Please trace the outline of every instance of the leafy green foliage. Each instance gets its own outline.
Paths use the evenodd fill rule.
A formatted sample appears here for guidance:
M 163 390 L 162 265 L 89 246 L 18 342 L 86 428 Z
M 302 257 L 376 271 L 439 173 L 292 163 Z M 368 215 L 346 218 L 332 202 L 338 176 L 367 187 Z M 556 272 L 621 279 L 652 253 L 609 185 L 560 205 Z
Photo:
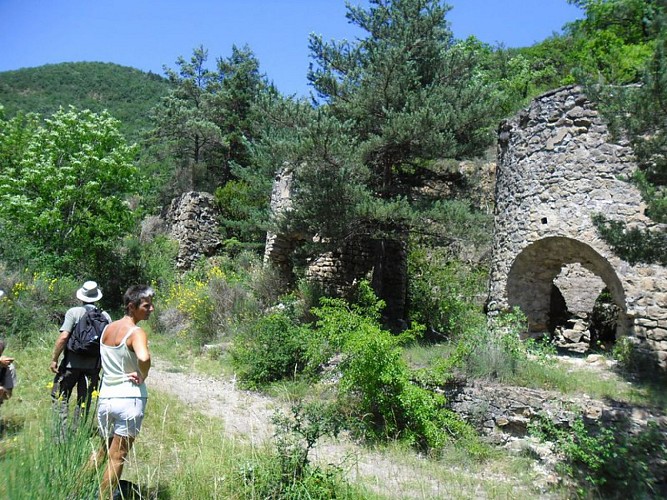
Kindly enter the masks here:
M 616 254 L 633 265 L 639 262 L 648 263 L 656 262 L 664 266 L 667 266 L 667 232 L 659 229 L 649 231 L 636 228 L 627 228 L 624 222 L 610 220 L 601 214 L 596 214 L 593 219 L 595 225 L 599 233 L 612 248 Z
M 604 2 L 582 1 L 575 2 L 586 9 L 586 19 L 571 27 L 575 37 L 579 36 L 588 44 L 597 43 L 605 56 L 600 56 L 597 63 L 603 68 L 601 81 L 590 73 L 584 79 L 587 83 L 587 94 L 597 101 L 614 134 L 629 139 L 636 157 L 639 167 L 631 180 L 640 190 L 647 205 L 646 215 L 656 222 L 661 223 L 667 221 L 667 162 L 664 157 L 667 141 L 667 129 L 664 117 L 665 104 L 667 97 L 667 58 L 666 54 L 667 34 L 667 13 L 663 2 L 636 0 L 616 0 Z M 640 262 L 665 264 L 667 257 L 665 249 L 667 237 L 664 228 L 659 227 L 644 229 L 627 227 L 623 221 L 613 221 L 600 214 L 593 219 L 601 235 L 620 257 L 632 263 Z M 632 86 L 602 85 L 628 82 L 639 82 Z
M 607 83 L 622 84 L 636 82 L 639 78 L 643 66 L 650 56 L 652 51 L 649 25 L 654 15 L 658 2 L 638 0 L 567 0 L 585 10 L 585 17 L 568 25 L 568 32 L 574 41 L 572 57 L 579 72 L 596 80 L 600 79 Z
M 68 307 L 76 305 L 75 292 L 80 284 L 68 277 L 51 277 L 47 275 L 36 273 L 29 273 L 12 271 L 1 265 L 0 270 L 0 289 L 4 291 L 6 295 L 0 300 L 0 337 L 8 338 L 11 342 L 16 341 L 21 346 L 46 340 L 51 341 L 51 332 L 55 332 L 57 328 L 54 324 L 61 322 Z
M 261 222 L 266 220 L 265 212 L 267 203 L 265 199 L 257 196 L 252 186 L 247 182 L 240 180 L 231 180 L 215 190 L 215 199 L 220 211 L 220 221 L 226 236 L 225 246 L 230 250 L 235 241 L 239 243 L 234 247 L 239 249 L 246 248 L 256 250 L 261 247 L 263 251 L 266 229 Z
M 312 402 L 310 403 L 297 403 L 291 406 L 291 415 L 277 413 L 272 420 L 276 427 L 275 438 L 275 443 L 282 470 L 281 479 L 288 484 L 298 481 L 302 481 L 308 476 L 317 472 L 311 468 L 309 454 L 320 439 L 324 437 L 337 437 L 343 427 L 343 418 L 334 406 L 328 403 L 320 402 Z M 336 484 L 325 483 L 320 486 L 325 490 L 321 494 Z
M 438 369 L 445 377 L 458 370 L 473 378 L 484 378 L 497 379 L 503 381 L 511 380 L 521 362 L 525 361 L 527 357 L 526 345 L 520 340 L 520 333 L 526 331 L 527 324 L 525 315 L 516 307 L 513 311 L 505 313 L 493 319 L 492 328 L 482 325 L 468 329 L 455 340 L 455 347 L 453 353 L 443 361 Z
M 439 157 L 465 157 L 479 152 L 490 143 L 491 111 L 488 89 L 475 76 L 477 54 L 455 44 L 445 18 L 448 8 L 437 1 L 398 0 L 389 2 L 373 0 L 368 8 L 348 6 L 347 18 L 369 34 L 356 43 L 342 42 L 324 42 L 320 36 L 310 35 L 310 50 L 315 63 L 308 77 L 321 98 L 328 103 L 334 116 L 343 121 L 351 120 L 353 137 L 359 141 L 360 161 L 370 170 L 369 187 L 385 200 L 406 192 L 406 187 L 419 182 L 419 159 Z
M 325 466 L 310 464 L 309 453 L 321 438 L 328 437 L 336 437 L 343 428 L 343 421 L 336 408 L 329 404 L 320 402 L 300 403 L 292 404 L 289 415 L 279 411 L 273 416 L 272 421 L 276 428 L 274 437 L 275 453 L 275 461 L 263 464 L 258 462 L 242 470 L 241 474 L 245 488 L 253 493 L 248 497 L 302 499 L 356 498 L 345 480 L 342 469 L 331 465 Z
M 608 498 L 641 498 L 645 495 L 651 496 L 654 491 L 654 486 L 660 479 L 656 475 L 656 464 L 667 457 L 666 439 L 655 422 L 650 422 L 645 429 L 635 434 L 630 434 L 619 424 L 598 428 L 587 427 L 583 420 L 579 418 L 573 421 L 570 428 L 565 429 L 557 427 L 552 421 L 545 417 L 531 427 L 531 433 L 544 441 L 549 441 L 554 443 L 558 451 L 564 454 L 566 461 L 560 464 L 561 472 L 577 480 L 580 485 L 579 493 L 582 494 L 594 488 L 597 493 Z
M 59 111 L 35 129 L 33 120 L 25 122 L 20 118 L 0 122 L 1 151 L 17 143 L 25 147 L 16 149 L 12 160 L 0 165 L 0 223 L 5 229 L 11 227 L 14 235 L 13 242 L 4 240 L 0 255 L 16 263 L 21 258 L 34 263 L 38 269 L 69 274 L 73 276 L 94 275 L 101 281 L 112 275 L 113 254 L 118 239 L 134 226 L 134 215 L 126 202 L 127 197 L 138 193 L 141 188 L 139 172 L 134 163 L 135 149 L 127 144 L 118 130 L 118 122 L 105 112 L 99 114 L 72 109 Z M 28 124 L 29 138 L 22 136 L 16 122 Z M 16 253 L 16 244 L 24 245 L 22 255 Z
M 406 230 L 421 214 L 412 198 L 414 192 L 432 172 L 427 167 L 434 158 L 473 156 L 491 143 L 491 131 L 495 124 L 488 85 L 476 76 L 478 65 L 477 52 L 455 44 L 444 17 L 448 9 L 433 1 L 404 0 L 391 2 L 371 2 L 368 9 L 349 6 L 347 17 L 367 34 L 356 42 L 326 42 L 316 34 L 310 37 L 310 49 L 314 62 L 308 77 L 318 95 L 317 108 L 300 101 L 274 99 L 261 105 L 269 124 L 256 151 L 266 164 L 274 166 L 288 164 L 294 173 L 294 198 L 286 233 L 317 236 L 319 245 L 339 246 L 343 242 L 361 238 L 404 239 Z
M 195 48 L 189 61 L 180 56 L 177 60 L 177 70 L 165 68 L 173 89 L 154 109 L 152 115 L 154 127 L 151 133 L 151 143 L 156 146 L 154 154 L 168 162 L 168 168 L 174 173 L 163 188 L 168 199 L 185 191 L 194 189 L 212 191 L 235 177 L 231 171 L 238 165 L 245 167 L 251 162 L 249 144 L 256 135 L 257 119 L 255 103 L 262 94 L 270 91 L 270 86 L 259 72 L 259 63 L 248 46 L 241 49 L 232 46 L 232 54 L 228 59 L 218 58 L 216 71 L 207 68 L 208 51 L 202 46 Z
M 486 285 L 486 272 L 483 267 L 473 268 L 457 260 L 447 260 L 445 251 L 415 245 L 411 250 L 408 262 L 410 279 L 409 286 L 409 298 L 411 319 L 427 326 L 427 335 L 431 340 L 447 338 L 458 338 L 466 331 L 475 329 L 475 326 L 482 326 L 486 321 L 480 300 L 484 293 Z
M 125 283 L 133 281 L 143 283 L 150 283 L 159 289 L 166 290 L 177 278 L 175 264 L 178 251 L 178 244 L 164 235 L 159 235 L 148 241 L 144 241 L 132 236 L 127 237 L 123 242 L 122 267 L 123 276 L 118 280 Z
M 61 107 L 66 108 L 71 105 L 79 109 L 88 109 L 96 113 L 106 111 L 120 122 L 120 131 L 131 141 L 137 141 L 149 127 L 149 110 L 168 92 L 169 86 L 167 80 L 156 74 L 143 72 L 136 69 L 108 63 L 90 62 L 77 62 L 45 65 L 39 67 L 0 72 L 0 101 L 10 118 L 22 113 L 36 113 L 45 117 L 56 113 Z
M 360 285 L 360 303 L 352 306 L 340 299 L 322 299 L 322 305 L 312 311 L 317 318 L 315 334 L 320 341 L 315 344 L 340 352 L 341 360 L 339 367 L 342 377 L 339 383 L 342 400 L 346 402 L 349 412 L 359 419 L 359 430 L 370 439 L 400 438 L 414 446 L 424 449 L 439 449 L 453 436 L 460 438 L 469 438 L 475 433 L 446 408 L 444 397 L 421 387 L 412 382 L 412 374 L 402 357 L 401 345 L 421 334 L 422 329 L 418 327 L 399 336 L 395 336 L 380 327 L 378 322 L 383 303 L 375 298 L 368 284 L 363 281 Z M 311 348 L 309 362 L 319 361 L 322 357 L 314 356 Z
M 303 370 L 305 365 L 304 352 L 304 338 L 307 333 L 303 328 L 295 324 L 285 313 L 275 312 L 261 318 L 249 325 L 246 330 L 235 337 L 232 352 L 232 360 L 241 380 L 250 387 L 258 387 L 279 380 L 293 376 Z

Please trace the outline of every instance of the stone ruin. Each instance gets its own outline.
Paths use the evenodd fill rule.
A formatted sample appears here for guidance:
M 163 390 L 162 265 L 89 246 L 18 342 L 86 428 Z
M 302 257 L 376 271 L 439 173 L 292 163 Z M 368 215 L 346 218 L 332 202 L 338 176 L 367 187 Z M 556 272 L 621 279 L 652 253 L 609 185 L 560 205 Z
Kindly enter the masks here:
M 203 257 L 214 255 L 221 245 L 218 218 L 218 213 L 213 196 L 209 193 L 190 191 L 172 200 L 163 224 L 169 237 L 178 242 L 179 247 L 176 262 L 176 268 L 183 270 L 192 269 L 199 259 Z
M 660 367 L 667 368 L 667 269 L 657 264 L 631 264 L 619 258 L 601 238 L 592 222 L 592 215 L 599 213 L 641 229 L 664 230 L 644 215 L 645 205 L 638 190 L 626 180 L 637 168 L 629 143 L 623 139 L 614 140 L 598 111 L 577 86 L 568 86 L 544 94 L 533 101 L 529 107 L 500 125 L 496 174 L 494 236 L 487 308 L 491 318 L 516 306 L 528 317 L 529 335 L 559 334 L 562 342 L 583 352 L 595 341 L 590 322 L 599 299 L 605 293 L 615 314 L 614 341 L 624 336 L 653 358 Z M 383 281 L 378 276 L 390 277 L 395 281 L 384 284 L 384 291 L 394 291 L 387 303 L 402 313 L 405 309 L 407 276 L 405 265 L 405 249 L 392 249 L 398 257 L 394 262 L 377 262 L 377 242 L 356 241 L 331 252 L 312 258 L 306 275 L 330 292 L 341 294 L 361 278 L 369 278 L 377 284 Z M 264 258 L 283 272 L 286 281 L 291 277 L 293 251 L 305 235 L 268 234 Z M 273 213 L 281 217 L 289 214 L 292 171 L 285 167 L 276 177 L 272 199 Z
M 614 140 L 601 116 L 579 87 L 569 86 L 546 93 L 535 99 L 528 108 L 500 125 L 499 135 L 494 232 L 488 306 L 490 316 L 517 306 L 527 315 L 531 336 L 552 330 L 565 313 L 586 319 L 601 291 L 607 293 L 617 312 L 615 338 L 628 337 L 643 353 L 647 354 L 663 369 L 667 368 L 667 269 L 657 264 L 631 264 L 618 257 L 601 238 L 592 222 L 592 215 L 602 213 L 609 219 L 623 221 L 629 226 L 649 230 L 664 230 L 644 215 L 645 205 L 638 190 L 626 180 L 637 168 L 629 143 L 622 139 Z
M 306 277 L 310 282 L 318 285 L 326 294 L 341 297 L 347 297 L 361 279 L 368 279 L 377 295 L 385 300 L 390 316 L 389 321 L 399 325 L 405 314 L 407 295 L 407 248 L 403 242 L 355 239 L 344 243 L 335 249 L 315 256 L 309 260 L 306 270 Z M 316 239 L 317 235 L 290 234 L 269 232 L 267 236 L 264 259 L 265 263 L 269 263 L 276 269 L 285 285 L 293 282 L 293 264 L 292 259 L 296 247 L 308 237 Z M 293 172 L 289 166 L 285 166 L 276 174 L 271 199 L 271 207 L 274 217 L 289 216 L 293 178 Z

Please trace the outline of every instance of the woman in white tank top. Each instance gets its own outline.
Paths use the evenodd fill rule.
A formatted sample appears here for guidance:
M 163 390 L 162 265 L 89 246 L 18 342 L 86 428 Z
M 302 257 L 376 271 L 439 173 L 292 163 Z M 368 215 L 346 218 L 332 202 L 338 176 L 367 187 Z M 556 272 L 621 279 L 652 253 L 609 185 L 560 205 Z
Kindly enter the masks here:
M 108 455 L 108 460 L 100 487 L 100 498 L 110 498 L 120 479 L 125 460 L 141 427 L 147 398 L 147 390 L 144 382 L 150 369 L 151 363 L 146 332 L 137 325 L 140 321 L 148 319 L 154 308 L 152 302 L 155 293 L 148 285 L 136 285 L 129 288 L 124 295 L 125 316 L 121 319 L 113 322 L 106 327 L 101 337 L 100 348 L 103 374 L 98 403 L 98 425 L 104 442 L 96 457 L 97 465 Z

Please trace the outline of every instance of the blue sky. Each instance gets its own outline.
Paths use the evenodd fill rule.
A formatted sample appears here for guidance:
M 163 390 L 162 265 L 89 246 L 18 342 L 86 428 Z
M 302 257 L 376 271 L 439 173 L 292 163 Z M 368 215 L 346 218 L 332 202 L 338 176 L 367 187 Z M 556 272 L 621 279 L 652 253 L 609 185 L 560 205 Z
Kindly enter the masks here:
M 194 48 L 201 45 L 208 49 L 211 68 L 216 58 L 230 56 L 232 44 L 239 46 L 248 44 L 259 60 L 261 69 L 283 94 L 309 95 L 306 77 L 309 62 L 308 35 L 313 31 L 328 39 L 352 39 L 362 34 L 346 21 L 344 0 L 0 0 L 0 72 L 58 62 L 85 61 L 111 62 L 161 74 L 165 65 L 174 68 L 177 56 L 189 58 Z M 447 17 L 457 39 L 473 35 L 490 44 L 501 43 L 508 47 L 528 46 L 560 31 L 564 24 L 582 16 L 582 11 L 563 0 L 447 0 L 452 9 Z M 365 4 L 364 0 L 351 0 L 352 4 Z

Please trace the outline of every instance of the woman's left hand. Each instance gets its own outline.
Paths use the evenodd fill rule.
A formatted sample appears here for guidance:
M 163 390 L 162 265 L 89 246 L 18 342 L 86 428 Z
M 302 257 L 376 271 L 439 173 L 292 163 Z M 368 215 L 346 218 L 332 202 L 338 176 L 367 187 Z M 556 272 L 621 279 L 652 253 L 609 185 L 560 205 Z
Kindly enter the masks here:
M 127 374 L 128 379 L 134 384 L 139 385 L 143 383 L 144 379 L 140 373 L 138 372 L 132 372 Z

